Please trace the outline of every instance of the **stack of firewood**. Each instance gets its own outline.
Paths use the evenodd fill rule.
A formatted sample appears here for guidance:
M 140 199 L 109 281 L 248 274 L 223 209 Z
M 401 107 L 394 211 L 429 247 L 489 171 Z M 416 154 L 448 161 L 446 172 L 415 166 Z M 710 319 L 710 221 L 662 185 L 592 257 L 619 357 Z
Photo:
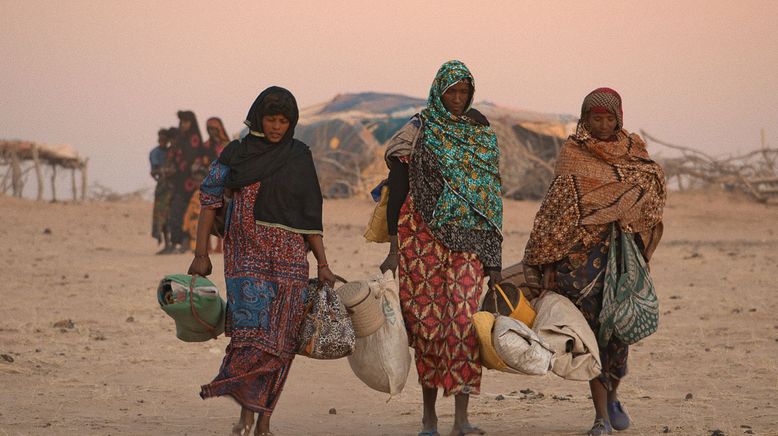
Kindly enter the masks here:
M 778 201 L 778 173 L 775 168 L 778 160 L 778 148 L 772 148 L 767 145 L 762 132 L 762 148 L 748 153 L 722 158 L 715 158 L 699 150 L 688 147 L 671 144 L 660 140 L 642 130 L 641 135 L 649 142 L 682 152 L 680 157 L 658 159 L 664 168 L 669 182 L 674 182 L 680 190 L 710 186 L 719 186 L 729 189 L 737 189 L 743 191 L 759 202 L 766 203 L 770 201 Z

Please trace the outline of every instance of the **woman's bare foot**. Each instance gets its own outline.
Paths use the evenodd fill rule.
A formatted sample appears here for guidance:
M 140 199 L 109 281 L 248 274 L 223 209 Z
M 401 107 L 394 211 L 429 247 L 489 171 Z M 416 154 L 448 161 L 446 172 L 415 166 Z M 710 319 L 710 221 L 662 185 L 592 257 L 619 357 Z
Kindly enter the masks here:
M 242 408 L 241 413 L 240 419 L 237 423 L 233 425 L 231 435 L 234 436 L 250 436 L 250 432 L 254 422 L 254 412 L 246 408 Z
M 450 434 L 450 436 L 480 435 L 484 435 L 487 433 L 480 428 L 470 423 L 459 425 L 455 425 Z
M 433 436 L 437 434 L 437 426 L 438 420 L 435 407 L 437 395 L 437 388 L 428 388 L 422 387 L 423 397 L 423 407 L 422 430 L 419 434 L 424 436 L 433 435 Z
M 254 434 L 256 436 L 273 436 L 273 434 L 270 430 L 270 414 L 261 414 L 258 419 Z
M 244 422 L 238 422 L 233 425 L 231 433 L 231 436 L 249 436 L 252 424 L 244 425 Z
M 451 432 L 451 436 L 478 435 L 483 435 L 487 433 L 478 427 L 470 423 L 468 417 L 469 394 L 462 393 L 455 395 L 455 422 Z

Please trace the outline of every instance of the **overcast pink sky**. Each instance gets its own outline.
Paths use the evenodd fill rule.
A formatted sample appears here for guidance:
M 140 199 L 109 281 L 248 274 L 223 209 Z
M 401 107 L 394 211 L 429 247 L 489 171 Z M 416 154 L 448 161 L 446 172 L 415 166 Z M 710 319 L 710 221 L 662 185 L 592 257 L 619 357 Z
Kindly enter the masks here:
M 698 147 L 714 154 L 750 150 L 759 146 L 760 128 L 766 128 L 769 144 L 778 145 L 778 1 L 390 1 L 60 1 L 0 0 L 0 138 L 20 138 L 49 143 L 70 143 L 90 159 L 90 178 L 123 192 L 149 185 L 147 154 L 155 142 L 157 128 L 176 124 L 176 110 L 193 109 L 202 124 L 212 114 L 222 117 L 230 133 L 238 131 L 246 111 L 260 90 L 274 83 L 294 91 L 301 106 L 313 105 L 344 92 L 381 91 L 424 97 L 440 63 L 455 58 L 464 61 L 476 76 L 476 98 L 514 107 L 545 112 L 577 114 L 584 94 L 598 86 L 611 86 L 623 94 L 626 129 L 644 129 L 668 141 Z

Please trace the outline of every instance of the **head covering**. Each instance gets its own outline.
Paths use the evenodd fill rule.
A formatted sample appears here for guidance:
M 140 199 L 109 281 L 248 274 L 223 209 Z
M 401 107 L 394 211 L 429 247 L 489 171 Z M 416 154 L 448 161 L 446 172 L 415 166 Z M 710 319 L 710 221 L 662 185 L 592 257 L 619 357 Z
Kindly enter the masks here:
M 261 182 L 254 205 L 254 217 L 258 224 L 282 228 L 299 233 L 322 233 L 322 196 L 311 152 L 307 145 L 292 138 L 299 112 L 293 95 L 286 89 L 274 86 L 266 89 L 259 95 L 250 108 L 245 123 L 251 130 L 250 134 L 240 140 L 230 142 L 217 159 L 231 169 L 224 184 L 227 188 L 236 189 Z M 276 144 L 267 140 L 262 131 L 262 117 L 281 114 L 290 120 L 289 128 L 283 138 Z
M 452 250 L 476 252 L 486 266 L 500 266 L 502 214 L 501 183 L 499 172 L 499 149 L 496 136 L 485 117 L 470 107 L 475 89 L 473 76 L 461 61 L 448 61 L 440 67 L 432 84 L 426 106 L 421 112 L 421 139 L 413 152 L 410 168 L 411 193 L 415 206 L 436 238 Z M 441 97 L 448 88 L 463 80 L 469 81 L 471 92 L 465 115 L 457 116 L 446 110 Z
M 174 163 L 176 170 L 175 180 L 180 184 L 185 185 L 184 189 L 188 194 L 195 190 L 195 183 L 191 180 L 192 170 L 192 164 L 203 154 L 202 143 L 202 138 L 195 114 L 191 111 L 178 111 L 177 115 L 180 121 L 188 120 L 192 123 L 188 130 L 184 131 L 179 126 L 178 132 L 173 142 L 175 151 L 174 154 Z
M 440 171 L 447 183 L 438 200 L 438 209 L 433 220 L 427 224 L 434 228 L 446 224 L 452 224 L 458 227 L 468 229 L 502 229 L 502 203 L 500 194 L 501 182 L 499 172 L 499 149 L 495 133 L 490 126 L 477 123 L 469 115 L 457 116 L 445 110 L 441 97 L 448 88 L 463 80 L 469 81 L 472 91 L 466 109 L 470 108 L 474 91 L 474 78 L 463 62 L 453 60 L 442 65 L 438 71 L 431 87 L 426 108 L 422 110 L 423 144 L 438 160 Z
M 584 99 L 582 105 L 580 118 L 576 130 L 575 137 L 580 141 L 585 141 L 592 138 L 590 133 L 586 127 L 586 120 L 590 112 L 599 113 L 610 113 L 616 116 L 617 122 L 615 131 L 618 132 L 623 128 L 623 117 L 622 100 L 618 92 L 610 88 L 604 87 L 596 89 L 588 94 Z
M 281 114 L 285 116 L 290 122 L 289 128 L 281 141 L 283 143 L 291 140 L 294 135 L 294 130 L 299 118 L 299 112 L 296 100 L 289 90 L 275 86 L 271 86 L 262 92 L 255 100 L 248 113 L 244 124 L 249 127 L 249 134 L 259 137 L 264 137 L 262 130 L 262 117 Z
M 227 133 L 223 123 L 221 119 L 217 117 L 212 117 L 207 119 L 206 126 L 206 130 L 212 127 L 214 127 L 218 130 L 216 138 L 212 138 L 219 141 L 220 143 L 225 144 L 229 142 L 229 137 Z
M 187 111 L 178 111 L 177 115 L 180 121 L 187 120 L 191 122 L 191 126 L 188 131 L 180 133 L 191 135 L 197 135 L 198 138 L 202 138 L 198 123 L 195 114 L 191 111 L 185 110 Z

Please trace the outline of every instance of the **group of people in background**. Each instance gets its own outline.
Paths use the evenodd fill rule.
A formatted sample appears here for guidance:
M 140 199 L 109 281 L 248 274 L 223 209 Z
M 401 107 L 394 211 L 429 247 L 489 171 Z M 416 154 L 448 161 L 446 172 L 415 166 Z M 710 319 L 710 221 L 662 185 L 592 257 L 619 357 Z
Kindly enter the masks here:
M 206 175 L 210 164 L 215 161 L 230 140 L 221 119 L 217 117 L 210 117 L 205 124 L 209 139 L 204 142 L 195 114 L 191 111 L 179 111 L 177 115 L 179 120 L 179 127 L 163 128 L 158 131 L 158 144 L 150 153 L 151 176 L 156 182 L 152 223 L 152 236 L 164 247 L 156 254 L 184 253 L 193 250 L 200 208 L 199 187 Z M 221 252 L 221 240 L 217 240 L 215 250 Z

